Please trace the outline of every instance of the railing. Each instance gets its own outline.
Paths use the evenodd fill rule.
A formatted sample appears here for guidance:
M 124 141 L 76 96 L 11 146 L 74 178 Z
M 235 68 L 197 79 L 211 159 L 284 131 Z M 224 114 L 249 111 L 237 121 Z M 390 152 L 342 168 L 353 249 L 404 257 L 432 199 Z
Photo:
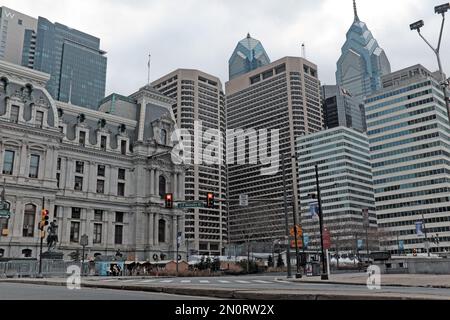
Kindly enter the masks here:
M 39 268 L 39 261 L 11 261 L 9 262 L 0 262 L 0 278 L 11 278 L 34 277 L 38 276 Z M 81 268 L 81 262 L 68 262 L 62 261 L 42 260 L 42 275 L 45 277 L 64 277 L 68 276 L 67 269 L 70 266 L 77 266 Z M 86 275 L 90 274 L 89 269 L 89 265 L 86 261 L 83 266 L 83 270 L 82 274 Z

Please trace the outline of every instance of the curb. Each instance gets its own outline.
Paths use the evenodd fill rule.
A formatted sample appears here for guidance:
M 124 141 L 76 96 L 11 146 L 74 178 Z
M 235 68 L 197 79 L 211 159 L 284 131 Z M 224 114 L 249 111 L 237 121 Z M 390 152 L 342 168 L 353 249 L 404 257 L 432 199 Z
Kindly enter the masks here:
M 273 293 L 257 292 L 252 289 L 205 289 L 201 288 L 148 286 L 103 284 L 87 283 L 82 283 L 81 288 L 105 289 L 135 291 L 160 293 L 189 296 L 197 296 L 224 299 L 247 300 L 279 300 L 302 301 L 337 300 L 361 300 L 365 301 L 372 300 L 404 300 L 435 300 L 435 299 L 395 296 L 367 295 L 363 294 L 359 295 L 352 294 L 346 295 L 341 295 L 333 293 L 319 293 L 315 294 L 311 293 L 302 293 L 298 292 L 292 293 Z M 17 280 L 0 281 L 4 283 L 17 283 L 65 287 L 67 282 L 61 281 L 49 281 L 45 280 L 41 281 L 35 280 Z

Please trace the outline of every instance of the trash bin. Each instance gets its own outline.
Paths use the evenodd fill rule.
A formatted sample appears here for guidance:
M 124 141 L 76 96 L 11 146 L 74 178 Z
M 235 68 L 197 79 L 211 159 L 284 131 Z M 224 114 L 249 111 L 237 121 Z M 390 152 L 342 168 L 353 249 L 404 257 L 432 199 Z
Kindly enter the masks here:
M 321 267 L 320 263 L 316 262 L 313 262 L 312 265 L 312 270 L 313 276 L 320 276 L 321 274 Z

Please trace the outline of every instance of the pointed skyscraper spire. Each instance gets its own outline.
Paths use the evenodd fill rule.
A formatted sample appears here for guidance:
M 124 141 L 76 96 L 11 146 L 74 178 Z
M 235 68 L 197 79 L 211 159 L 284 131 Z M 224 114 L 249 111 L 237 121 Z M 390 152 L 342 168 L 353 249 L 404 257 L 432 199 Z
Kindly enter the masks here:
M 354 14 L 354 19 L 355 23 L 356 21 L 360 21 L 358 15 L 357 9 L 356 0 L 353 0 Z

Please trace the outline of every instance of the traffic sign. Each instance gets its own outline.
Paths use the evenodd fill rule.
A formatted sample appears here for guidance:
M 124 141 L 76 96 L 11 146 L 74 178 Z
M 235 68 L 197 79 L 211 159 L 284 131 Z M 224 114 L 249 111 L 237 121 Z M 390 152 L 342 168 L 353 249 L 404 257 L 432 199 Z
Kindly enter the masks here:
M 6 202 L 4 202 L 0 201 L 0 211 L 5 210 L 9 210 L 9 204 Z
M 297 226 L 297 237 L 302 237 L 303 235 L 302 227 L 298 225 Z M 290 230 L 290 234 L 293 238 L 295 235 L 295 228 L 293 227 L 292 226 Z
M 89 242 L 88 241 L 89 237 L 88 239 L 88 235 L 82 235 L 80 241 L 80 245 L 84 247 L 88 245 Z
M 4 209 L 0 210 L 0 218 L 5 218 L 9 219 L 11 215 L 11 213 L 8 209 L 4 210 L 2 210 Z
M 204 208 L 205 206 L 206 205 L 202 202 L 200 201 L 197 201 L 193 202 L 185 202 L 179 203 L 177 204 L 177 208 L 181 209 L 196 208 Z
M 241 194 L 240 197 L 240 206 L 245 207 L 247 207 L 249 204 L 249 198 L 247 194 Z

